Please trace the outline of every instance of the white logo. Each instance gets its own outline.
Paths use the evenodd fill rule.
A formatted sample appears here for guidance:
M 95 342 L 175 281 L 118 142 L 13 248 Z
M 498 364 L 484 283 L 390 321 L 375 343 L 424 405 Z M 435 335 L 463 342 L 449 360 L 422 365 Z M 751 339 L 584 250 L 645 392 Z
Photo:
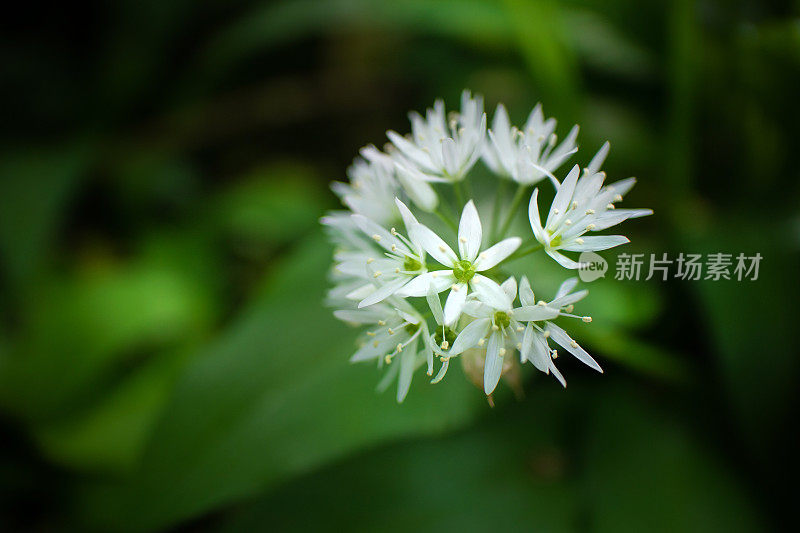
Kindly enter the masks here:
M 580 265 L 578 275 L 582 282 L 590 282 L 602 277 L 604 277 L 608 269 L 608 265 L 607 261 L 597 254 L 593 252 L 582 252 L 579 257 L 579 261 Z

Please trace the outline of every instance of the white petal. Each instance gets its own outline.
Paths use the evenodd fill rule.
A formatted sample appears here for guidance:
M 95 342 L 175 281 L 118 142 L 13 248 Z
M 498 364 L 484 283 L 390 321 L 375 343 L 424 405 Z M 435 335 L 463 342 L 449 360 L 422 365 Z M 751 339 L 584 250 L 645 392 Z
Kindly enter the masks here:
M 500 354 L 500 350 L 502 347 L 502 334 L 495 332 L 489 338 L 485 361 L 484 376 L 484 390 L 487 395 L 491 394 L 496 387 L 502 374 L 503 358 Z
M 610 144 L 607 140 L 594 156 L 587 167 L 587 171 L 590 175 L 598 172 L 606 158 L 610 149 Z
M 407 230 L 414 225 L 418 223 L 418 221 L 416 218 L 405 204 L 397 198 L 395 198 L 395 202 L 397 206 L 403 220 L 405 226 Z
M 534 190 L 529 203 L 529 219 L 534 235 L 539 242 L 543 243 L 547 241 L 545 233 L 541 223 L 538 207 L 538 188 L 534 189 Z
M 577 277 L 572 277 L 565 280 L 560 286 L 557 292 L 555 297 L 556 299 L 566 295 L 572 291 L 576 286 L 579 281 Z
M 416 354 L 416 341 L 411 345 L 405 347 L 401 353 L 400 362 L 400 371 L 398 380 L 397 399 L 397 403 L 402 403 L 406 396 L 409 390 L 415 366 Z
M 409 231 L 410 237 L 412 241 L 421 245 L 433 258 L 444 266 L 451 267 L 457 261 L 457 257 L 455 253 L 438 235 L 425 225 L 421 224 L 415 224 Z
M 493 267 L 510 256 L 520 245 L 522 241 L 519 237 L 510 237 L 498 243 L 486 250 L 480 253 L 474 263 L 476 271 L 484 271 Z
M 597 362 L 582 348 L 561 328 L 552 323 L 548 323 L 546 328 L 554 342 L 558 344 L 573 355 L 582 362 L 588 366 L 602 373 L 603 371 Z
M 440 382 L 444 377 L 446 373 L 449 366 L 449 358 L 444 360 L 440 369 L 436 376 L 431 380 L 431 384 L 435 384 Z
M 432 285 L 428 289 L 426 296 L 427 301 L 435 320 L 438 325 L 442 325 L 444 323 L 443 318 L 443 311 L 439 297 L 438 293 Z
M 343 321 L 358 324 L 373 324 L 386 317 L 385 314 L 372 309 L 362 309 L 360 310 L 337 310 L 333 313 L 336 318 Z
M 384 300 L 396 292 L 408 282 L 408 278 L 404 277 L 399 278 L 391 281 L 383 285 L 359 302 L 358 307 L 361 308 L 380 302 Z
M 565 306 L 575 303 L 585 298 L 588 294 L 588 290 L 583 290 L 565 295 L 559 298 L 557 298 L 548 303 L 548 306 L 558 309 Z
M 521 341 L 520 356 L 522 362 L 529 360 L 531 360 L 532 352 L 532 348 L 534 333 L 533 326 L 529 323 L 526 328 Z
M 454 285 L 451 289 L 444 306 L 444 324 L 449 326 L 455 323 L 460 316 L 466 300 L 467 294 L 467 285 L 462 283 Z
M 530 360 L 538 370 L 547 373 L 551 365 L 552 360 L 550 351 L 546 340 L 540 332 L 534 330 L 532 342 L 532 352 L 530 355 Z
M 574 241 L 573 241 L 563 246 L 563 250 L 580 252 L 587 251 L 599 251 L 604 250 L 630 242 L 628 238 L 620 235 L 614 235 L 612 236 L 584 236 L 580 238 L 584 241 L 580 244 Z
M 398 251 L 405 254 L 410 254 L 411 252 L 403 242 L 388 231 L 363 215 L 353 213 L 352 218 L 361 231 L 376 242 L 379 245 L 388 251 Z
M 449 353 L 452 355 L 458 355 L 469 349 L 477 346 L 480 339 L 484 338 L 488 332 L 491 324 L 491 319 L 487 318 L 481 318 L 475 320 L 466 326 L 459 334 L 455 340 Z
M 549 369 L 550 371 L 562 385 L 565 389 L 567 385 L 565 379 L 563 376 L 557 368 L 552 360 L 550 360 L 550 364 Z
M 552 225 L 564 215 L 566 211 L 570 206 L 572 198 L 578 178 L 580 174 L 580 169 L 579 165 L 575 165 L 559 187 L 550 209 L 545 227 L 552 230 Z
M 442 158 L 444 165 L 444 169 L 448 175 L 455 175 L 459 169 L 459 163 L 456 144 L 452 138 L 445 138 L 442 142 L 441 151 L 442 149 Z
M 556 318 L 559 314 L 559 310 L 548 306 L 532 305 L 534 306 L 524 306 L 513 310 L 513 317 L 517 320 L 525 322 L 534 321 L 550 320 Z
M 387 135 L 392 143 L 407 157 L 412 161 L 426 170 L 431 171 L 435 170 L 430 163 L 430 155 L 415 145 L 415 144 L 404 137 L 393 131 L 387 131 Z
M 505 310 L 510 310 L 511 306 L 511 301 L 501 287 L 494 281 L 477 273 L 470 282 L 470 286 L 477 295 L 479 299 L 486 304 L 496 309 Z
M 482 238 L 482 227 L 478 213 L 473 201 L 471 199 L 464 207 L 460 221 L 458 233 L 458 245 L 461 258 L 470 262 L 474 261 L 479 252 Z
M 419 275 L 414 278 L 401 289 L 397 291 L 397 295 L 403 297 L 414 297 L 425 296 L 432 285 L 435 292 L 439 293 L 445 290 L 453 284 L 455 280 L 450 270 L 440 270 Z
M 407 169 L 401 166 L 397 165 L 397 178 L 403 189 L 412 201 L 420 208 L 428 212 L 433 212 L 438 204 L 438 197 L 432 186 L 413 174 Z
M 519 286 L 519 298 L 522 305 L 533 305 L 537 302 L 535 302 L 534 294 L 531 288 L 529 280 L 526 276 L 522 276 Z
M 565 268 L 570 269 L 576 269 L 580 268 L 580 263 L 579 263 L 556 251 L 550 250 L 546 250 L 547 254 Z
M 514 277 L 512 276 L 502 283 L 501 287 L 512 302 L 516 298 L 517 288 L 517 283 Z

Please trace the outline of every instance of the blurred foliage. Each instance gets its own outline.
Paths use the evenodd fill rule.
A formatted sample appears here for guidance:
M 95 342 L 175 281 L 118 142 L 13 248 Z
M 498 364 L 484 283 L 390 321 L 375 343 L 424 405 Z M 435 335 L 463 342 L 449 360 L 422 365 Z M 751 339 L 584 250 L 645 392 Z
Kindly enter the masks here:
M 792 520 L 797 468 L 798 296 L 800 182 L 794 156 L 800 147 L 800 6 L 771 1 L 426 0 L 125 1 L 79 5 L 27 6 L 4 22 L 0 100 L 5 124 L 0 137 L 0 474 L 0 521 L 11 530 L 160 530 L 178 527 L 206 530 L 459 530 L 748 531 L 786 527 Z M 540 99 L 564 133 L 573 121 L 582 125 L 580 162 L 610 138 L 609 176 L 640 176 L 630 203 L 654 208 L 657 216 L 632 223 L 630 253 L 759 252 L 764 258 L 758 282 L 593 282 L 583 310 L 595 318 L 575 332 L 605 364 L 599 378 L 565 360 L 569 389 L 526 373 L 524 400 L 503 391 L 494 410 L 458 375 L 435 387 L 419 378 L 404 405 L 374 392 L 375 368 L 347 364 L 354 335 L 322 306 L 330 251 L 317 226 L 318 215 L 336 205 L 327 190 L 364 143 L 383 143 L 385 129 L 407 130 L 405 114 L 443 96 L 450 105 L 464 86 L 484 94 L 489 107 L 502 100 L 517 121 Z M 547 261 L 527 263 L 536 293 L 551 294 L 563 274 Z

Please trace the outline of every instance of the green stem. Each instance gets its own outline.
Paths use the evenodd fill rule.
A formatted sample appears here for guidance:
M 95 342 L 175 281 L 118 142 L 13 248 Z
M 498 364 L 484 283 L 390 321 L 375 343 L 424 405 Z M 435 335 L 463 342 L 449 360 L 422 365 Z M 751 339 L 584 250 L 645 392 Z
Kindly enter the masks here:
M 444 214 L 440 209 L 436 209 L 434 212 L 442 221 L 446 223 L 448 227 L 450 227 L 453 231 L 457 233 L 458 229 L 456 223 L 452 219 L 452 218 Z
M 505 219 L 497 236 L 498 238 L 504 236 L 508 230 L 511 223 L 525 195 L 525 193 L 528 187 L 524 184 L 520 184 L 513 198 Z
M 524 249 L 518 250 L 506 259 L 506 261 L 510 261 L 515 260 L 528 255 L 542 248 L 542 246 L 539 242 L 535 244 L 530 246 Z
M 491 241 L 494 242 L 496 238 L 499 221 L 500 209 L 502 205 L 503 196 L 505 195 L 505 190 L 507 181 L 504 179 L 500 179 L 498 184 L 491 221 L 491 229 L 490 233 Z
M 460 181 L 455 181 L 453 185 L 456 198 L 459 205 L 462 209 L 465 204 L 463 197 L 462 187 Z

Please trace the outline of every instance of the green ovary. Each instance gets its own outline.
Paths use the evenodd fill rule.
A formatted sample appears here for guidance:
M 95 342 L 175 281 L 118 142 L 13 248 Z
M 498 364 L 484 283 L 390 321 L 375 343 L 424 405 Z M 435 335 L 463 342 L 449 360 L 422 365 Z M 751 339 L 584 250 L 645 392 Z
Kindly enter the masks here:
M 462 283 L 466 283 L 470 281 L 475 274 L 476 271 L 474 265 L 470 261 L 464 260 L 456 262 L 453 268 L 453 274 L 457 282 Z
M 403 269 L 408 272 L 414 272 L 420 270 L 422 266 L 420 262 L 416 259 L 412 257 L 406 256 L 403 265 Z
M 499 328 L 504 329 L 510 325 L 510 319 L 507 313 L 501 311 L 497 311 L 494 315 L 494 324 L 498 326 Z
M 419 324 L 414 324 L 408 323 L 410 324 L 406 324 L 404 328 L 406 332 L 410 335 L 413 335 L 419 330 L 420 326 Z

